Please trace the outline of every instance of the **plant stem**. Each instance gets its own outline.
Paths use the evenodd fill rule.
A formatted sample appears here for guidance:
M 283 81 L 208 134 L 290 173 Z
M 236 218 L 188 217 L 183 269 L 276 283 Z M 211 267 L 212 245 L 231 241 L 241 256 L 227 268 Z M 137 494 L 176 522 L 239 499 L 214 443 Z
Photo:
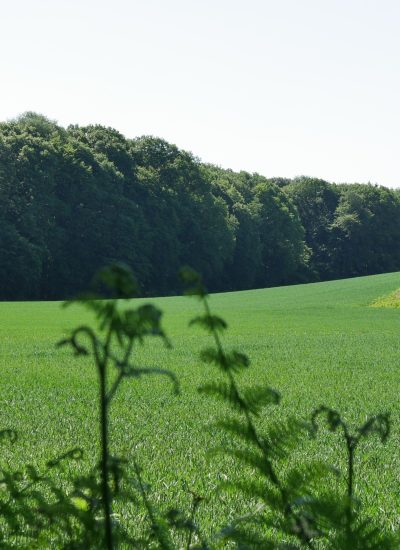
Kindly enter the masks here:
M 195 496 L 193 496 L 192 506 L 190 519 L 190 523 L 188 539 L 187 541 L 186 550 L 190 550 L 193 534 L 194 528 L 194 524 L 196 512 L 200 502 L 199 498 Z
M 239 390 L 234 376 L 228 368 L 226 372 L 232 388 L 239 402 L 244 405 L 242 409 L 247 422 L 247 426 L 253 437 L 254 441 L 260 450 L 265 460 L 265 464 L 267 468 L 267 474 L 270 480 L 280 492 L 283 502 L 285 503 L 284 514 L 287 517 L 291 515 L 297 520 L 297 516 L 288 500 L 285 488 L 282 485 L 276 473 L 272 463 L 266 453 L 265 445 L 261 441 L 254 423 L 251 414 L 242 397 Z M 223 346 L 217 330 L 213 327 L 212 332 L 216 347 L 221 358 L 225 357 Z M 300 523 L 298 524 L 301 528 L 300 539 L 306 544 L 308 548 L 315 548 L 309 536 Z M 211 316 L 211 311 L 206 295 L 203 300 L 203 302 L 207 316 Z
M 100 381 L 100 420 L 101 442 L 101 480 L 105 528 L 105 545 L 108 550 L 113 550 L 113 537 L 111 519 L 111 498 L 108 480 L 109 480 L 109 460 L 108 437 L 108 414 L 107 383 L 106 377 L 110 346 L 112 337 L 112 328 L 110 327 L 107 334 L 104 347 L 104 353 L 102 358 L 98 364 Z
M 103 506 L 104 510 L 105 534 L 105 545 L 108 550 L 113 550 L 113 540 L 111 520 L 111 499 L 108 481 L 109 475 L 108 469 L 109 465 L 108 434 L 108 406 L 106 392 L 106 380 L 105 363 L 99 365 L 100 381 L 100 413 L 101 445 L 101 479 Z
M 348 495 L 349 499 L 352 499 L 353 495 L 353 481 L 354 459 L 354 450 L 352 446 L 350 448 L 349 446 L 348 463 Z
M 346 437 L 348 456 L 348 469 L 347 492 L 348 499 L 347 508 L 347 530 L 350 535 L 353 518 L 352 519 L 353 489 L 354 467 L 354 459 L 355 443 L 352 437 L 348 436 Z

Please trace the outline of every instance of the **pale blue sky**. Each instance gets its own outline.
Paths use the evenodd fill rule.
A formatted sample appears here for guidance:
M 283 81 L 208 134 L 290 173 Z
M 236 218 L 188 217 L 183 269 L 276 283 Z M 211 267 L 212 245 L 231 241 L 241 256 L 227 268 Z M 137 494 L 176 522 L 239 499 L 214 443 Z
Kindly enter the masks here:
M 267 176 L 313 175 L 333 181 L 369 181 L 400 188 L 400 0 L 142 0 L 0 0 L 0 42 L 1 52 L 0 121 L 12 118 L 27 110 L 39 111 L 63 125 L 99 123 L 116 128 L 129 137 L 145 134 L 160 136 L 192 152 L 203 160 L 238 170 L 256 171 Z

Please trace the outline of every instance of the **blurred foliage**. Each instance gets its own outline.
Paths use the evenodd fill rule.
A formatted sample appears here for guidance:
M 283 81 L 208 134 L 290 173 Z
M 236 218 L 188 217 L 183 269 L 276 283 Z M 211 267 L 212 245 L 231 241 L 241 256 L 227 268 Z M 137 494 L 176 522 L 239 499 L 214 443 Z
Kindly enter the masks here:
M 137 348 L 151 338 L 161 339 L 167 347 L 171 346 L 162 326 L 162 312 L 156 306 L 136 302 L 137 285 L 129 269 L 118 263 L 97 272 L 91 291 L 66 304 L 76 303 L 92 312 L 96 324 L 78 326 L 57 345 L 70 347 L 76 357 L 91 355 L 98 374 L 98 440 L 99 456 L 98 465 L 86 475 L 78 475 L 75 463 L 84 457 L 84 450 L 75 448 L 49 461 L 43 471 L 31 463 L 16 472 L 9 464 L 1 466 L 0 519 L 0 547 L 85 549 L 90 548 L 147 548 L 201 550 L 224 548 L 250 549 L 257 548 L 293 549 L 298 548 L 357 549 L 391 549 L 399 546 L 398 533 L 387 534 L 364 515 L 360 497 L 357 493 L 355 455 L 362 452 L 362 441 L 375 436 L 384 444 L 389 435 L 390 423 L 388 414 L 379 414 L 366 419 L 363 425 L 352 430 L 337 411 L 324 406 L 316 408 L 308 421 L 295 418 L 268 422 L 267 429 L 260 430 L 259 419 L 280 404 L 280 393 L 267 385 L 247 386 L 245 380 L 251 361 L 243 351 L 225 349 L 223 338 L 228 327 L 226 321 L 211 311 L 206 288 L 197 272 L 187 267 L 180 272 L 186 295 L 197 297 L 204 310 L 190 321 L 190 326 L 209 334 L 212 344 L 200 351 L 201 362 L 216 370 L 198 389 L 201 395 L 221 401 L 221 416 L 212 427 L 226 433 L 229 446 L 211 449 L 210 460 L 221 454 L 229 456 L 237 466 L 238 476 L 229 482 L 225 481 L 217 488 L 221 496 L 226 491 L 241 495 L 248 505 L 244 514 L 230 518 L 225 525 L 215 525 L 212 533 L 203 534 L 197 513 L 200 506 L 207 506 L 207 499 L 187 488 L 191 506 L 184 511 L 171 499 L 162 505 L 153 502 L 151 489 L 133 451 L 127 456 L 120 456 L 110 437 L 110 407 L 122 383 L 150 375 L 162 375 L 170 379 L 175 394 L 181 390 L 174 374 L 160 366 L 147 367 L 138 363 Z M 306 437 L 317 437 L 321 424 L 341 436 L 347 457 L 347 471 L 341 472 L 319 460 L 292 465 L 291 456 L 298 443 Z M 0 431 L 0 445 L 14 444 L 18 435 L 10 428 Z M 131 517 L 141 518 L 142 528 L 133 534 L 125 511 L 128 506 Z M 345 481 L 346 490 L 342 491 L 342 483 L 332 485 L 327 482 L 332 476 Z M 64 484 L 54 472 L 64 471 Z M 117 503 L 120 514 L 114 513 Z

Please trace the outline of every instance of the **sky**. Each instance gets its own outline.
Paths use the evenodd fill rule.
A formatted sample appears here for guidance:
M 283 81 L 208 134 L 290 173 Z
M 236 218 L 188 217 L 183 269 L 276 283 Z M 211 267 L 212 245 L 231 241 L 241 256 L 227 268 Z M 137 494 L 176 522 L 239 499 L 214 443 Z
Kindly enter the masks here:
M 202 160 L 228 168 L 260 173 L 268 177 L 306 175 L 337 182 L 370 182 L 400 188 L 400 0 L 10 0 L 0 0 L 0 120 L 9 120 L 26 111 L 37 111 L 65 126 L 69 124 L 100 124 L 116 128 L 127 137 L 150 135 L 161 137 L 193 153 Z

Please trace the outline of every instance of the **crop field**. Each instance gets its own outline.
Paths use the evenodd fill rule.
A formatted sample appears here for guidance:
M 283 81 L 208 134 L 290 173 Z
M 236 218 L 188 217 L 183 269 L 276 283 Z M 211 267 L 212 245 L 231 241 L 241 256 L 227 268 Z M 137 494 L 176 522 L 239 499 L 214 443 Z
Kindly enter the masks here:
M 400 287 L 400 273 L 388 274 L 321 283 L 212 295 L 211 308 L 229 323 L 224 343 L 248 354 L 252 364 L 240 377 L 241 384 L 268 384 L 282 394 L 282 404 L 266 408 L 259 420 L 260 426 L 268 426 L 269 421 L 290 416 L 309 418 L 314 408 L 322 404 L 336 409 L 356 427 L 365 421 L 368 414 L 391 412 L 392 428 L 389 440 L 383 447 L 377 438 L 367 439 L 356 463 L 356 493 L 362 493 L 366 512 L 375 517 L 386 530 L 399 528 L 400 430 L 400 314 L 399 309 L 368 307 L 377 298 L 393 292 Z M 112 453 L 129 457 L 134 455 L 143 469 L 143 476 L 151 486 L 151 497 L 160 507 L 176 506 L 186 509 L 190 503 L 189 489 L 207 498 L 207 504 L 199 509 L 200 522 L 206 530 L 217 527 L 239 511 L 246 513 L 246 505 L 237 495 L 220 492 L 219 484 L 242 475 L 228 457 L 210 456 L 208 451 L 218 445 L 230 446 L 229 438 L 210 425 L 224 413 L 224 405 L 198 393 L 197 386 L 216 376 L 214 368 L 200 363 L 199 350 L 210 342 L 204 333 L 188 326 L 188 322 L 198 311 L 199 306 L 195 299 L 186 297 L 170 297 L 150 300 L 164 310 L 164 327 L 173 345 L 171 351 L 158 342 L 150 341 L 136 352 L 137 364 L 170 368 L 180 379 L 181 395 L 174 395 L 169 380 L 156 376 L 124 382 L 112 405 L 111 418 Z M 84 471 L 95 464 L 99 450 L 93 442 L 98 440 L 97 375 L 89 358 L 75 358 L 69 349 L 57 349 L 55 344 L 70 328 L 91 320 L 88 313 L 74 306 L 63 310 L 58 302 L 0 303 L 0 370 L 0 427 L 16 429 L 19 436 L 16 443 L 2 443 L 2 463 L 16 469 L 29 462 L 41 468 L 50 459 L 78 445 L 85 451 L 84 459 L 75 467 Z M 342 440 L 336 435 L 323 430 L 314 441 L 306 438 L 295 451 L 290 462 L 320 459 L 342 470 L 345 456 Z M 119 512 L 129 521 L 135 515 L 132 507 Z

